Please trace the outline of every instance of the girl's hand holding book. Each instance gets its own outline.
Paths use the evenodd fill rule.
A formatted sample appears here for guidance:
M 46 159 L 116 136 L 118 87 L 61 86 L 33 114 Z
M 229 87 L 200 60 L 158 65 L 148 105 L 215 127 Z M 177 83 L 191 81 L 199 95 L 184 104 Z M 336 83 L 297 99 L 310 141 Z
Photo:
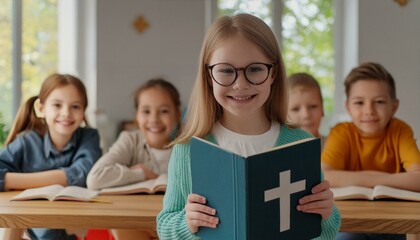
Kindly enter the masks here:
M 197 194 L 188 194 L 187 204 L 185 206 L 187 224 L 192 233 L 197 233 L 200 227 L 205 227 L 216 228 L 219 221 L 218 217 L 213 216 L 216 214 L 216 210 L 205 205 L 206 204 L 206 200 L 204 197 Z
M 333 193 L 330 189 L 329 182 L 325 180 L 313 188 L 312 189 L 312 194 L 304 197 L 299 200 L 299 205 L 297 206 L 297 210 L 309 213 L 313 213 L 320 214 L 324 220 L 329 218 L 333 211 L 334 203 L 333 197 Z

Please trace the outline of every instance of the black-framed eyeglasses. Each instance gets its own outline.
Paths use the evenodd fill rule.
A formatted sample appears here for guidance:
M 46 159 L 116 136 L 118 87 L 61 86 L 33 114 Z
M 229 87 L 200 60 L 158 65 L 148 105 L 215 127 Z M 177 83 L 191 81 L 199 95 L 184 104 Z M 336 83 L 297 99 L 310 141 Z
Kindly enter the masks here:
M 243 71 L 246 80 L 250 83 L 254 85 L 259 85 L 264 83 L 268 79 L 270 72 L 271 68 L 272 68 L 277 64 L 273 63 L 271 64 L 261 63 L 252 63 L 244 67 L 236 68 L 228 63 L 218 63 L 211 66 L 207 65 L 206 66 L 210 71 L 211 76 L 213 80 L 217 83 L 222 86 L 229 86 L 233 84 L 237 80 L 238 76 L 238 71 Z

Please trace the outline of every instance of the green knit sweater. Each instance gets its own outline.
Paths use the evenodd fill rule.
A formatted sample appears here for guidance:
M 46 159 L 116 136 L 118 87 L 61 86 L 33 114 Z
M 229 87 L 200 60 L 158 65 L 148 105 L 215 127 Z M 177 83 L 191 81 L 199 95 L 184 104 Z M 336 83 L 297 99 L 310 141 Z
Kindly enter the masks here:
M 187 196 L 191 193 L 192 186 L 190 160 L 190 144 L 175 144 L 169 164 L 168 175 L 168 184 L 166 193 L 164 197 L 163 209 L 159 214 L 157 218 L 157 229 L 160 240 L 173 240 L 178 239 L 182 240 L 195 239 L 201 239 L 190 231 L 186 222 L 185 215 L 186 213 L 184 209 L 187 200 Z M 334 206 L 332 215 L 327 219 L 321 221 L 322 231 L 320 236 L 315 239 L 323 240 L 334 239 L 339 229 L 341 223 L 341 219 L 337 208 Z M 302 139 L 311 137 L 311 135 L 299 129 L 293 129 L 286 126 L 282 125 L 280 134 L 276 143 L 277 146 L 282 145 Z M 214 136 L 210 135 L 206 138 L 216 144 Z

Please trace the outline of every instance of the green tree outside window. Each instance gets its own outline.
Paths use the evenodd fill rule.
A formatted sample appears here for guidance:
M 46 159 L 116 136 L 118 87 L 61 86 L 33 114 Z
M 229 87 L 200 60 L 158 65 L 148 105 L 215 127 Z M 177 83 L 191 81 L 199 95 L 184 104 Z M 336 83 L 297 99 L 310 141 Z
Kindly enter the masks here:
M 57 39 L 58 35 L 57 14 L 57 0 L 22 0 L 22 55 L 20 60 L 22 64 L 22 82 L 21 86 L 22 96 L 22 102 L 39 92 L 40 85 L 47 76 L 57 71 L 58 61 L 58 43 Z M 6 125 L 3 128 L 9 129 L 12 123 L 13 80 L 12 73 L 13 65 L 12 56 L 12 7 L 13 0 L 0 0 L 0 57 L 0 96 L 0 110 L 3 114 L 3 118 L 2 123 Z
M 7 138 L 8 132 L 5 128 L 6 126 L 3 119 L 3 116 L 0 110 L 0 149 L 4 148 L 3 147 L 3 145 L 6 139 Z

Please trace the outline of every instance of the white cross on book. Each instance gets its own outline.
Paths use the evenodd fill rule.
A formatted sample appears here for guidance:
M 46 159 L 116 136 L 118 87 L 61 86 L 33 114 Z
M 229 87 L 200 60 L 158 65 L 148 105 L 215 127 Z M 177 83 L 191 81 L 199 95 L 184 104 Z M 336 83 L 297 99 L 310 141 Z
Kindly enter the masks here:
M 280 214 L 280 232 L 282 232 L 290 229 L 290 196 L 291 194 L 305 190 L 306 180 L 302 180 L 297 182 L 291 183 L 291 171 L 287 170 L 279 173 L 279 187 L 274 188 L 264 191 L 264 201 L 266 202 L 274 200 L 279 198 Z

